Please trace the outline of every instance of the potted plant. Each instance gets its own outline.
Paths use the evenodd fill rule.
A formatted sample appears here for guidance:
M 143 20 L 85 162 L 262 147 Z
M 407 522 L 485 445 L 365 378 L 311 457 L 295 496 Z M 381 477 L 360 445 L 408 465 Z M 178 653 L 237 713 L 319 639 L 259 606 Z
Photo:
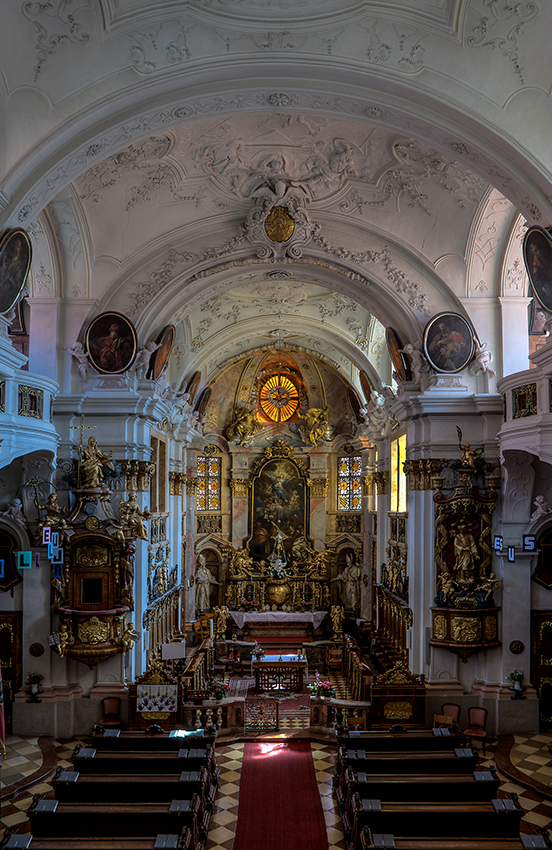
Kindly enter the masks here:
M 43 674 L 37 673 L 29 673 L 25 681 L 25 685 L 28 690 L 32 693 L 37 693 L 44 678 Z
M 519 671 L 516 669 L 510 673 L 507 677 L 508 680 L 512 682 L 515 690 L 521 690 L 522 686 L 523 675 L 523 671 Z
M 256 639 L 254 642 L 255 646 L 252 650 L 252 654 L 257 661 L 258 661 L 265 657 L 266 653 L 264 649 L 260 645 Z
M 208 689 L 210 697 L 216 700 L 221 700 L 227 696 L 230 689 L 229 685 L 217 680 L 214 680 L 210 682 Z
M 315 681 L 307 686 L 312 696 L 324 699 L 327 698 L 333 698 L 336 696 L 335 685 L 327 680 L 321 680 L 320 675 L 317 671 L 315 674 Z

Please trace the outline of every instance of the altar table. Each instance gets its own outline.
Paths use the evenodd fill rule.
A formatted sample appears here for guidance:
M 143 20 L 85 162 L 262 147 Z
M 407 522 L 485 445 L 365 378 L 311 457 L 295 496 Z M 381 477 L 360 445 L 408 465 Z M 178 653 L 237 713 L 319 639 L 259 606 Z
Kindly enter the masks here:
M 312 624 L 315 630 L 319 627 L 327 612 L 325 611 L 301 612 L 285 612 L 281 611 L 251 612 L 229 611 L 229 613 L 239 629 L 243 629 L 245 623 L 271 623 L 297 622 Z
M 255 674 L 256 684 L 256 690 L 261 691 L 283 690 L 296 691 L 302 691 L 304 675 L 307 671 L 307 659 L 293 655 L 266 655 L 262 660 L 252 661 L 252 668 Z

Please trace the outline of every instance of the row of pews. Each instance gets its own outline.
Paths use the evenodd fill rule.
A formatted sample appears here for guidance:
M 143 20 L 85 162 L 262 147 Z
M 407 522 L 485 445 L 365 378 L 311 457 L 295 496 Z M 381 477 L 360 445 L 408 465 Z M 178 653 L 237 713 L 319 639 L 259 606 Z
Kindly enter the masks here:
M 148 850 L 177 847 L 181 850 L 204 850 L 219 782 L 219 773 L 215 758 L 215 738 L 202 732 L 156 732 L 105 730 L 97 727 L 86 745 L 77 745 L 73 757 L 74 770 L 58 770 L 53 778 L 54 800 L 36 794 L 29 809 L 30 834 L 10 834 L 3 845 L 4 849 L 27 848 L 34 850 Z
M 372 848 L 395 848 L 399 850 L 515 850 L 549 847 L 543 835 L 520 835 L 521 810 L 515 795 L 498 798 L 499 781 L 494 770 L 477 770 L 478 758 L 476 751 L 464 745 L 464 739 L 446 729 L 416 731 L 378 731 L 338 733 L 338 748 L 334 781 L 347 850 L 368 850 Z

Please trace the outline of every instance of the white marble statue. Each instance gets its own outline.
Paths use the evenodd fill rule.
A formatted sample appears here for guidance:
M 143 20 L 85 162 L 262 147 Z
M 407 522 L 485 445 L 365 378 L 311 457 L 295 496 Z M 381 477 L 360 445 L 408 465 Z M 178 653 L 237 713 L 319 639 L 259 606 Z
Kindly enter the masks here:
M 72 346 L 68 346 L 64 349 L 73 357 L 77 360 L 79 373 L 83 382 L 85 382 L 92 370 L 86 352 L 84 351 L 82 343 L 76 341 Z
M 541 495 L 540 495 L 535 498 L 534 503 L 536 507 L 530 517 L 530 522 L 533 522 L 545 515 L 551 513 L 551 509 L 546 499 Z
M 470 371 L 476 376 L 486 373 L 495 377 L 497 372 L 491 368 L 492 354 L 487 348 L 487 343 L 480 344 L 476 339 L 475 344 L 474 359 L 470 365 Z

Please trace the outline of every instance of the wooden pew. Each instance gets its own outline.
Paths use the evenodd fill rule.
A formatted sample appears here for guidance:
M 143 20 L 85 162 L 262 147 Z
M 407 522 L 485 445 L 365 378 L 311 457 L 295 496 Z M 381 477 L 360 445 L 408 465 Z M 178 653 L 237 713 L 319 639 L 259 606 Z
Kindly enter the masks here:
M 185 770 L 197 770 L 204 766 L 213 774 L 216 769 L 216 765 L 214 757 L 214 747 L 207 745 L 200 748 L 183 748 L 172 751 L 126 751 L 122 752 L 100 751 L 95 748 L 76 747 L 72 759 L 75 769 L 82 773 L 98 773 L 139 774 L 180 773 Z
M 154 837 L 159 834 L 179 834 L 186 826 L 192 833 L 192 848 L 197 848 L 200 836 L 200 826 L 198 822 L 200 800 L 195 794 L 191 799 L 174 801 L 168 803 L 60 803 L 54 800 L 39 800 L 28 809 L 32 836 L 39 837 L 76 838 L 130 836 L 138 837 L 143 836 Z
M 208 745 L 213 746 L 215 741 L 214 736 L 205 734 L 195 731 L 184 737 L 165 732 L 157 734 L 151 734 L 147 731 L 138 731 L 104 730 L 103 733 L 97 732 L 92 735 L 88 746 L 99 751 L 112 751 L 116 752 L 137 751 L 172 751 L 184 748 L 201 748 Z
M 57 770 L 52 782 L 55 796 L 59 802 L 82 803 L 116 802 L 120 803 L 133 802 L 167 803 L 175 799 L 191 799 L 195 793 L 201 801 L 198 816 L 201 831 L 207 831 L 211 820 L 219 780 L 218 769 L 214 781 L 205 767 L 195 771 L 184 771 L 180 774 L 81 774 L 76 771 Z
M 336 796 L 341 810 L 347 809 L 352 820 L 352 795 L 357 792 L 361 798 L 395 802 L 424 802 L 429 800 L 437 802 L 471 802 L 488 801 L 496 798 L 500 783 L 498 777 L 489 771 L 476 771 L 472 774 L 461 775 L 455 774 L 447 774 L 430 776 L 422 774 L 406 775 L 395 775 L 389 774 L 373 775 L 362 772 L 356 773 L 347 768 L 345 775 L 345 783 L 343 789 L 336 787 Z
M 347 733 L 341 733 L 337 735 L 338 746 L 343 746 L 362 749 L 368 752 L 389 751 L 399 751 L 403 752 L 420 750 L 427 751 L 436 751 L 453 750 L 462 746 L 463 736 L 451 734 L 449 729 L 426 730 L 398 732 L 382 731 L 351 731 Z
M 191 831 L 186 827 L 179 835 L 158 835 L 154 837 L 138 837 L 130 836 L 101 838 L 91 837 L 82 838 L 46 837 L 36 837 L 31 834 L 18 834 L 6 829 L 3 845 L 3 850 L 59 850 L 153 850 L 157 847 L 176 848 L 180 850 L 204 850 L 204 845 L 201 841 L 193 848 Z
M 544 850 L 547 846 L 543 837 L 538 835 L 531 835 L 508 838 L 481 837 L 477 838 L 438 838 L 416 837 L 397 837 L 393 835 L 372 833 L 366 827 L 361 833 L 359 850 L 367 850 L 391 848 L 398 850 L 531 850 L 531 848 L 540 848 Z
M 361 772 L 371 774 L 420 774 L 431 775 L 454 774 L 472 774 L 476 767 L 478 760 L 477 752 L 469 748 L 460 748 L 450 751 L 424 751 L 404 752 L 394 751 L 368 752 L 362 749 L 351 749 L 344 746 L 338 748 L 336 762 L 336 782 L 344 790 L 345 772 L 348 767 L 357 773 Z
M 376 800 L 361 799 L 358 794 L 353 794 L 353 822 L 344 814 L 342 822 L 347 844 L 349 848 L 360 848 L 360 838 L 363 828 L 368 827 L 373 834 L 393 834 L 397 837 L 447 837 L 454 836 L 458 838 L 519 838 L 521 811 L 512 800 L 498 800 L 490 802 L 468 803 L 435 802 L 423 803 L 413 803 L 405 802 L 395 803 Z

